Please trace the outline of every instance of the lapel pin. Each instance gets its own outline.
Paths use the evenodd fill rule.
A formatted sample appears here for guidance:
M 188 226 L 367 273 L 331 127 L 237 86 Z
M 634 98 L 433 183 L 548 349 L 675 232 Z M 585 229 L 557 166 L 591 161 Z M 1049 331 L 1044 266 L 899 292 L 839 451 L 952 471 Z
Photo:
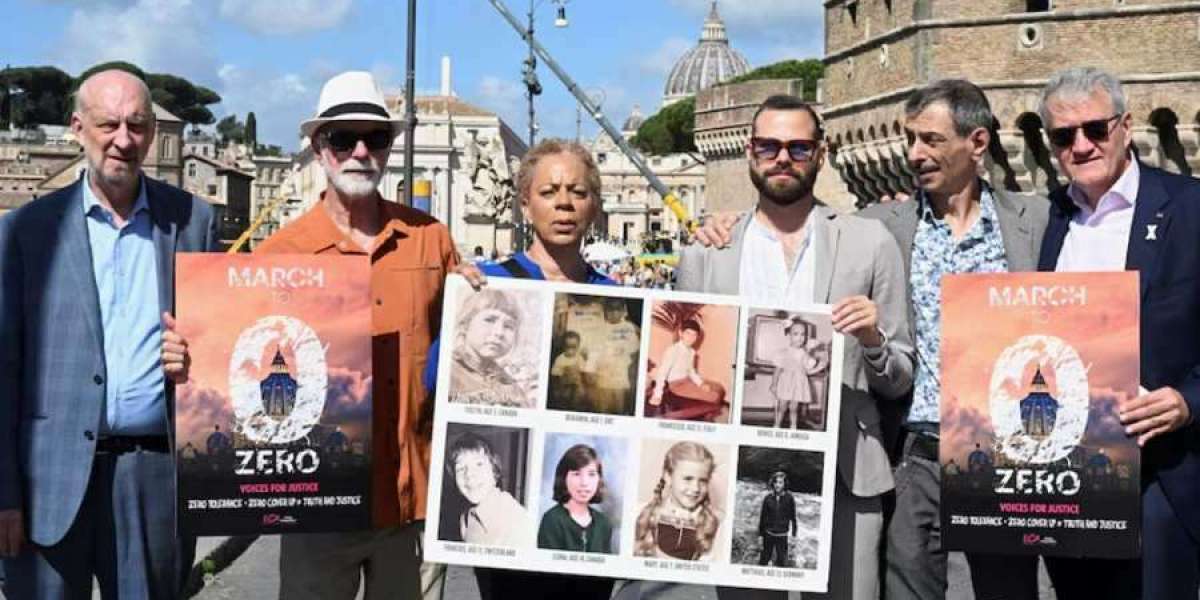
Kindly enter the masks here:
M 1156 224 L 1147 224 L 1147 230 L 1145 240 L 1150 241 L 1155 241 L 1158 239 L 1156 234 L 1158 225 Z

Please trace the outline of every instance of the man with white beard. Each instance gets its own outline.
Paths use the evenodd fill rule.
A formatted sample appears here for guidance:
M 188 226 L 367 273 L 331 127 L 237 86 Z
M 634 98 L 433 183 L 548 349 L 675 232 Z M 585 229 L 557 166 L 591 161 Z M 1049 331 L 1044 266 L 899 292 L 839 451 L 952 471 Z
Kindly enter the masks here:
M 424 212 L 383 199 L 377 188 L 402 122 L 388 114 L 382 93 L 368 72 L 346 72 L 333 77 L 323 87 L 316 116 L 300 125 L 330 182 L 316 206 L 257 246 L 256 253 L 359 255 L 371 261 L 373 364 L 372 496 L 373 530 L 347 533 L 283 535 L 280 549 L 281 599 L 352 600 L 356 595 L 361 575 L 365 583 L 365 600 L 440 598 L 445 566 L 422 563 L 421 537 L 425 519 L 432 422 L 432 398 L 428 398 L 420 380 L 429 346 L 438 333 L 444 278 L 461 262 L 445 226 Z

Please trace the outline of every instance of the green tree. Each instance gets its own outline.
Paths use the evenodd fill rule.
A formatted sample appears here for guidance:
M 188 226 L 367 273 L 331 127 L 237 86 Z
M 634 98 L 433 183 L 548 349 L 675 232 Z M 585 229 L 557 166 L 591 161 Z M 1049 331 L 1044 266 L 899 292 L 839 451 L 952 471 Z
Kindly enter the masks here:
M 82 82 L 92 75 L 99 72 L 107 70 L 123 70 L 145 81 L 147 77 L 145 72 L 139 67 L 131 63 L 123 61 L 110 61 L 92 66 L 76 77 L 72 88 L 72 92 L 77 89 Z
M 646 120 L 639 129 L 632 142 L 638 149 L 649 154 L 658 155 L 680 152 L 697 152 L 693 135 L 695 97 L 689 97 L 664 108 Z
M 817 82 L 824 76 L 825 66 L 823 62 L 817 59 L 806 59 L 804 60 L 787 60 L 757 68 L 743 75 L 730 79 L 720 85 L 727 85 L 749 81 L 780 79 L 798 79 L 803 81 L 803 99 L 810 102 L 816 101 Z
M 694 141 L 694 97 L 674 103 L 645 120 L 632 141 L 633 145 L 643 152 L 656 155 L 697 151 Z M 787 60 L 757 68 L 747 73 L 720 84 L 727 85 L 749 81 L 780 79 L 798 79 L 803 81 L 803 99 L 812 102 L 816 100 L 817 83 L 824 75 L 825 65 L 818 59 Z
M 259 156 L 281 157 L 284 155 L 281 146 L 272 144 L 266 144 L 264 145 L 257 145 L 255 149 L 255 154 Z
M 146 81 L 154 97 L 155 102 L 187 123 L 208 125 L 213 123 L 215 119 L 212 113 L 205 105 L 220 101 L 220 97 L 210 90 L 198 86 L 183 78 L 169 74 L 155 73 L 146 75 Z
M 257 134 L 256 117 L 253 111 L 252 111 L 247 114 L 245 125 L 245 137 L 246 143 L 250 148 L 257 149 Z
M 113 69 L 125 70 L 145 81 L 150 90 L 153 101 L 182 120 L 187 123 L 209 125 L 215 122 L 215 118 L 208 106 L 220 102 L 222 97 L 207 87 L 196 85 L 184 78 L 175 75 L 162 73 L 147 73 L 134 64 L 121 61 L 114 61 L 96 65 L 83 72 L 75 81 L 72 91 L 83 81 L 96 72 Z
M 223 144 L 234 143 L 244 143 L 246 139 L 245 125 L 234 115 L 229 115 L 217 122 L 216 127 L 217 132 Z
M 10 68 L 0 70 L 0 125 L 7 127 L 12 123 L 19 127 L 27 127 L 39 124 L 66 124 L 65 116 L 69 113 L 69 95 L 73 79 L 66 73 L 54 67 L 48 66 Z

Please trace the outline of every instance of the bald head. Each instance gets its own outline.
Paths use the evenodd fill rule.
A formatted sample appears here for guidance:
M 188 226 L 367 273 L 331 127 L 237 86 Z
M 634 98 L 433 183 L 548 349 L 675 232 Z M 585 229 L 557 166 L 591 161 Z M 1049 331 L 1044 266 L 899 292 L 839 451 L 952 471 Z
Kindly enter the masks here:
M 119 213 L 130 208 L 136 198 L 141 167 L 153 142 L 156 123 L 150 94 L 144 82 L 132 74 L 118 70 L 106 70 L 87 77 L 76 93 L 75 110 L 71 117 L 71 130 L 83 147 L 88 163 L 88 178 L 100 201 L 108 204 Z
M 149 88 L 143 80 L 126 71 L 118 69 L 111 69 L 94 73 L 82 82 L 75 94 L 73 110 L 78 113 L 86 112 L 88 108 L 96 103 L 99 96 L 119 95 L 125 97 L 136 95 L 139 99 L 146 112 L 153 113 L 151 95 Z

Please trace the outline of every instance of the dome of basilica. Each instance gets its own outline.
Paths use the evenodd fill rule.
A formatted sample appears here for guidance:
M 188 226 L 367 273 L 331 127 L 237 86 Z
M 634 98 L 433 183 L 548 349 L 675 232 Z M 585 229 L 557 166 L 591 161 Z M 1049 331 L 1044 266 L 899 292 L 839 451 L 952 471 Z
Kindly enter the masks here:
M 730 46 L 724 23 L 717 11 L 717 4 L 714 0 L 709 14 L 705 21 L 699 44 L 684 54 L 674 66 L 669 76 L 664 90 L 663 103 L 664 107 L 723 81 L 749 72 L 749 64 L 742 55 Z

